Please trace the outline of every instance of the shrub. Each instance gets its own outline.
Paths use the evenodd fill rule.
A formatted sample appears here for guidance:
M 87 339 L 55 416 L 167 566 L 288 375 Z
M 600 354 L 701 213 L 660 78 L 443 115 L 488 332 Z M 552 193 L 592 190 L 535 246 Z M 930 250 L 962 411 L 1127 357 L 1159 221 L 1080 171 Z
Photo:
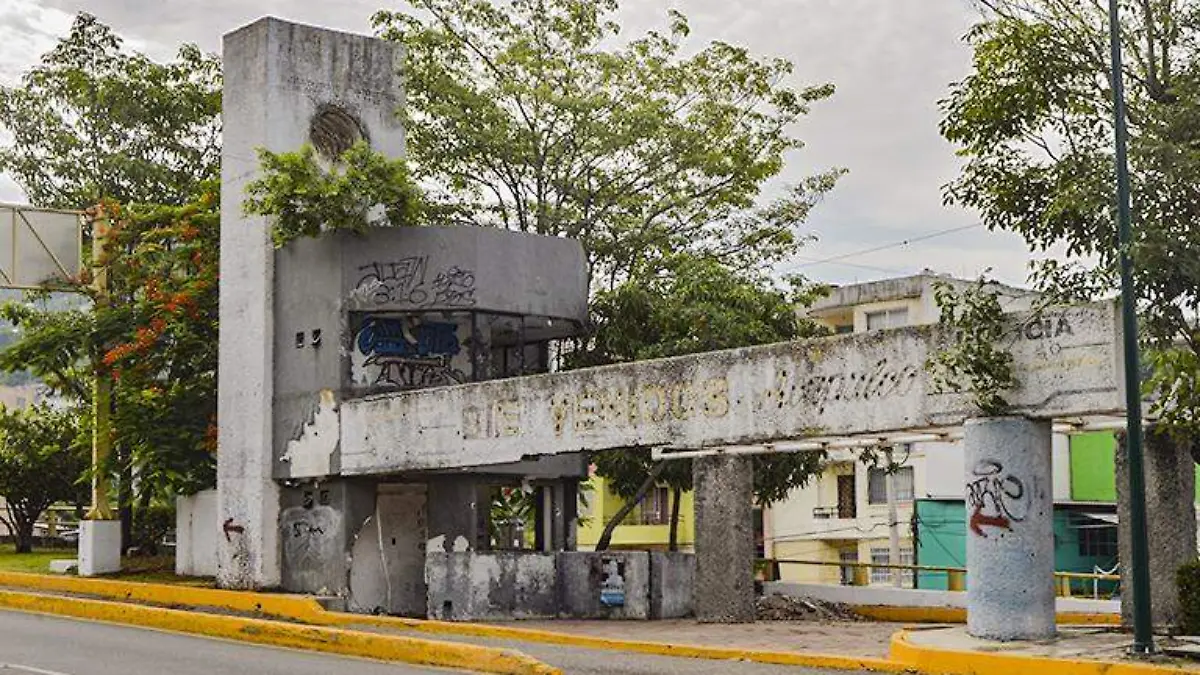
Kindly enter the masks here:
M 1180 567 L 1177 572 L 1176 581 L 1181 605 L 1180 628 L 1185 635 L 1200 635 L 1200 561 L 1192 561 Z

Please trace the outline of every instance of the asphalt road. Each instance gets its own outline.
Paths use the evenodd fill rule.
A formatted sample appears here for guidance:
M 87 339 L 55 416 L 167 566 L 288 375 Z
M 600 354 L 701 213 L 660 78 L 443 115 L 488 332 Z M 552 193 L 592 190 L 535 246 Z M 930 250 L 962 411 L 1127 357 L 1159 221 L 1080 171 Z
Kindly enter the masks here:
M 455 672 L 251 645 L 134 628 L 0 610 L 0 675 L 201 675 L 391 675 L 444 674 Z

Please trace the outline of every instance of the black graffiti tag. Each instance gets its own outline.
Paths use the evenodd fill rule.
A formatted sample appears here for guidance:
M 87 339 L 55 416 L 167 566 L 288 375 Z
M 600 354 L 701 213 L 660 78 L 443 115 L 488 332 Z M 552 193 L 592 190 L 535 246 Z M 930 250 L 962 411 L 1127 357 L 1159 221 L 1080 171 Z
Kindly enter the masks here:
M 978 462 L 972 470 L 973 480 L 967 484 L 967 502 L 971 512 L 969 520 L 969 529 L 978 536 L 988 538 L 983 528 L 985 526 L 1012 531 L 1012 523 L 1024 521 L 1023 509 L 1017 508 L 1027 500 L 1026 488 L 1020 478 L 1005 472 L 1003 464 L 995 460 L 986 459 Z

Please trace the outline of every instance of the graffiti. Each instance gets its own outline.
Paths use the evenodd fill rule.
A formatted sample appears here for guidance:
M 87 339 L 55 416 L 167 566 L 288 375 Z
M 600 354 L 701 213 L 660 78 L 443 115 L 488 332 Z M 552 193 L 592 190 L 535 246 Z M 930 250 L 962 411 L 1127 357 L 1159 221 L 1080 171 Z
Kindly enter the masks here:
M 356 366 L 355 381 L 360 384 L 406 389 L 443 386 L 465 382 L 467 378 L 462 372 L 452 367 L 451 361 L 461 350 L 457 334 L 457 325 L 452 323 L 423 322 L 413 319 L 370 317 L 364 321 L 355 338 L 355 352 L 366 359 Z
M 298 537 L 324 534 L 324 528 L 305 521 L 292 523 L 292 537 Z
M 647 423 L 656 424 L 671 420 L 685 421 L 696 417 L 721 418 L 728 413 L 730 406 L 728 381 L 723 378 L 710 378 L 697 383 L 685 381 L 660 384 L 645 384 L 624 388 L 607 388 L 595 390 L 585 390 L 579 394 L 558 394 L 551 399 L 551 412 L 556 435 L 561 437 L 568 429 L 579 435 L 598 431 L 606 427 L 638 427 Z
M 231 542 L 231 533 L 240 534 L 244 534 L 244 527 L 240 525 L 235 525 L 233 518 L 229 518 L 224 521 L 222 528 L 227 542 Z
M 786 369 L 777 371 L 774 386 L 762 392 L 756 399 L 756 409 L 795 407 L 803 406 L 821 413 L 832 403 L 848 403 L 907 396 L 913 389 L 920 377 L 920 369 L 914 365 L 905 365 L 898 368 L 890 364 L 888 359 L 881 359 L 866 371 L 805 376 L 796 371 Z
M 284 568 L 294 574 L 303 574 L 305 570 L 317 570 L 331 567 L 344 554 L 338 534 L 342 527 L 342 516 L 330 506 L 317 505 L 309 507 L 289 507 L 280 513 L 280 531 L 283 556 L 286 563 Z
M 1024 521 L 1028 498 L 1024 484 L 1018 477 L 1005 472 L 1003 464 L 994 460 L 980 460 L 972 470 L 973 479 L 967 485 L 967 503 L 970 510 L 969 529 L 978 536 L 985 538 L 989 537 L 982 528 L 987 527 L 1012 531 L 1012 523 Z
M 376 262 L 358 267 L 361 275 L 355 286 L 355 292 L 364 296 L 377 304 L 409 305 L 417 308 L 438 307 L 466 308 L 475 306 L 476 277 L 474 271 L 452 266 L 430 277 L 428 256 L 414 256 L 386 263 Z

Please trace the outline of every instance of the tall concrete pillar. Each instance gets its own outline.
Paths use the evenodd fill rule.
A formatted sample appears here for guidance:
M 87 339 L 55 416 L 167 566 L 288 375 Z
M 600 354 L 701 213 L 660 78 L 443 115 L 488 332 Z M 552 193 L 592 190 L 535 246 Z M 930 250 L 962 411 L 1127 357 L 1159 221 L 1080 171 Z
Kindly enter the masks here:
M 1157 627 L 1177 626 L 1180 618 L 1180 606 L 1175 580 L 1178 567 L 1196 558 L 1195 470 L 1190 441 L 1176 439 L 1152 426 L 1145 430 L 1144 465 L 1149 551 L 1152 623 Z M 1132 559 L 1130 521 L 1130 497 L 1128 489 L 1128 466 L 1124 434 L 1119 434 L 1116 455 L 1116 483 L 1118 499 L 1118 536 L 1121 582 L 1122 620 L 1125 625 L 1132 625 L 1132 569 L 1126 562 Z
M 752 501 L 753 497 L 753 467 L 751 458 L 746 456 L 718 455 L 694 459 L 693 470 L 695 497 L 695 536 L 696 562 L 694 592 L 694 604 L 697 620 L 706 623 L 749 623 L 755 621 L 755 597 L 753 581 L 754 546 Z
M 289 476 L 276 473 L 278 440 L 273 434 L 278 416 L 277 394 L 295 395 L 297 379 L 289 390 L 280 374 L 277 332 L 287 345 L 292 337 L 286 332 L 288 316 L 277 307 L 280 297 L 288 297 L 297 278 L 278 278 L 277 254 L 270 239 L 270 224 L 266 218 L 244 216 L 245 186 L 258 175 L 258 149 L 289 153 L 310 142 L 322 158 L 331 161 L 361 138 L 390 157 L 403 155 L 403 131 L 395 113 L 399 103 L 401 49 L 384 41 L 266 18 L 225 35 L 223 57 L 223 135 L 219 374 L 218 533 L 218 584 L 228 588 L 276 587 L 281 581 L 279 522 L 281 493 L 275 479 Z M 306 477 L 316 477 L 332 471 L 327 458 L 323 468 L 305 467 Z M 318 400 L 318 390 L 307 391 L 312 402 Z
M 1052 434 L 1050 421 L 1036 421 L 1021 417 L 995 417 L 969 420 L 965 426 L 967 548 L 967 586 L 968 632 L 975 637 L 997 640 L 1036 640 L 1055 636 L 1055 611 L 1052 464 Z

